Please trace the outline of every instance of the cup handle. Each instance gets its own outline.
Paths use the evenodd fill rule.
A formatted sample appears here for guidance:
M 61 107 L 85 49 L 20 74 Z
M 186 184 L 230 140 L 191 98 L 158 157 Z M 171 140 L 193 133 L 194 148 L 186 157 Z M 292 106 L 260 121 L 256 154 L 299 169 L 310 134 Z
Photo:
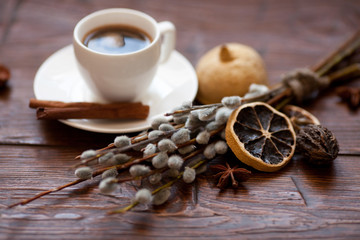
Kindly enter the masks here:
M 158 26 L 160 31 L 160 35 L 162 43 L 161 46 L 161 50 L 160 63 L 163 63 L 167 61 L 175 47 L 175 40 L 176 30 L 174 24 L 168 21 L 165 21 L 158 23 Z

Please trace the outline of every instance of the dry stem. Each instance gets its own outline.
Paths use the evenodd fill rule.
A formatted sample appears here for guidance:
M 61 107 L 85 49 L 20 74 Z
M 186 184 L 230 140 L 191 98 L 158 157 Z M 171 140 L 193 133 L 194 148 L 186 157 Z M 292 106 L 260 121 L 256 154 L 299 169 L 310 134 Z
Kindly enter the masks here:
M 8 207 L 8 208 L 12 208 L 19 205 L 24 205 L 44 196 L 61 190 L 71 186 L 75 185 L 84 181 L 89 180 L 87 179 L 78 179 L 76 180 L 71 182 L 55 188 L 50 190 L 44 191 L 30 198 L 16 203 L 9 206 Z M 92 176 L 95 177 L 101 174 L 105 171 L 107 170 L 115 167 L 118 171 L 124 169 L 128 168 L 134 164 L 138 164 L 152 158 L 158 154 L 159 153 L 154 153 L 154 154 L 141 158 L 130 161 L 126 163 L 113 166 L 111 166 L 99 169 L 97 171 L 93 172 Z M 127 150 L 124 149 L 131 149 L 135 146 L 141 144 L 145 144 L 144 142 L 148 143 L 157 139 L 161 137 L 168 136 L 170 132 L 167 133 L 157 138 L 152 139 L 132 145 L 119 149 L 114 149 L 122 152 Z M 196 138 L 194 138 L 183 144 L 176 146 L 179 147 L 183 147 L 189 145 L 190 145 L 196 142 Z M 183 159 L 188 159 L 198 154 L 199 154 L 201 149 L 191 153 Z M 220 128 L 209 133 L 211 134 L 209 135 L 213 136 L 220 132 L 223 128 Z
M 352 54 L 356 49 L 360 47 L 360 30 L 358 30 L 352 37 L 345 42 L 336 50 L 323 60 L 314 66 L 312 69 L 315 72 L 320 76 L 324 76 L 330 69 L 340 62 L 346 57 Z
M 179 180 L 183 175 L 184 171 L 182 171 L 176 178 L 159 187 L 153 191 L 152 190 L 152 195 L 154 195 L 160 191 L 167 188 L 171 186 Z M 114 211 L 110 211 L 106 214 L 113 215 L 111 214 L 123 213 L 129 210 L 130 210 L 139 204 L 139 202 L 135 201 L 134 200 L 131 204 L 123 208 L 112 210 Z M 196 169 L 197 168 L 206 162 L 210 160 L 207 159 L 204 159 L 200 161 L 190 168 Z

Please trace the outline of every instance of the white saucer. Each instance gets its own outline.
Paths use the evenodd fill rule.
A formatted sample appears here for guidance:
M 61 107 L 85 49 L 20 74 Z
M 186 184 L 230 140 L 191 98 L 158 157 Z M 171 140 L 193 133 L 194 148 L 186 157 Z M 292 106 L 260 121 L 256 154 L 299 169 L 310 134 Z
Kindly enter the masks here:
M 196 73 L 190 62 L 182 55 L 178 52 L 174 51 L 167 62 L 160 65 L 155 78 L 145 95 L 138 98 L 142 103 L 150 106 L 150 112 L 147 120 L 97 120 L 77 119 L 59 120 L 62 122 L 73 127 L 89 131 L 105 133 L 127 133 L 139 131 L 149 128 L 153 118 L 170 111 L 175 107 L 179 106 L 185 101 L 192 101 L 195 97 L 197 92 L 198 84 Z M 70 102 L 87 101 L 93 98 L 90 91 L 78 71 L 72 45 L 69 45 L 52 54 L 41 66 L 36 74 L 34 82 L 34 91 L 36 99 Z

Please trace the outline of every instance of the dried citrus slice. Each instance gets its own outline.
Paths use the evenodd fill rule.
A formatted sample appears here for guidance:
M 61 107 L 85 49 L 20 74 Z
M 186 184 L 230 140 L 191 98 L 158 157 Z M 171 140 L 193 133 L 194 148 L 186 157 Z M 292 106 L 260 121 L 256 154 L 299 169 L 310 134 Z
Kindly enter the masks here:
M 304 127 L 310 125 L 308 124 L 320 125 L 320 121 L 313 115 L 311 113 L 300 107 L 292 105 L 286 105 L 286 106 L 282 108 L 282 112 L 287 116 L 288 116 L 293 125 L 294 128 L 296 132 L 300 131 L 300 129 Z
M 226 139 L 227 143 L 239 160 L 248 165 L 260 171 L 271 172 L 278 170 L 287 164 L 293 156 L 295 150 L 296 138 L 295 132 L 288 117 L 267 104 L 260 102 L 245 104 L 234 110 L 227 123 L 226 130 Z

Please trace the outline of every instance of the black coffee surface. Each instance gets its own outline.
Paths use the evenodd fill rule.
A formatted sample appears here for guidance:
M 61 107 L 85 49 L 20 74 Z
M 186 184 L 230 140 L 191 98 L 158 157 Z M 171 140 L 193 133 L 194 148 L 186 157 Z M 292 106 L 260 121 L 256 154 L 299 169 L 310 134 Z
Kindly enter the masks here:
M 103 26 L 105 27 L 98 28 L 88 33 L 85 37 L 83 43 L 89 48 L 95 51 L 108 54 L 121 54 L 134 52 L 142 49 L 149 45 L 151 42 L 150 38 L 146 34 L 141 31 L 137 29 L 126 26 Z

